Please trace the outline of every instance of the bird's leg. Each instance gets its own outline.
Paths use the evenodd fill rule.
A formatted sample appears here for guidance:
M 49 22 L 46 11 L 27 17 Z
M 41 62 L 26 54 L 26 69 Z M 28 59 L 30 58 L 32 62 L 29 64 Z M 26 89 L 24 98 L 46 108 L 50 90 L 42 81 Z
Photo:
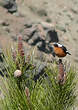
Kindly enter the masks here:
M 59 59 L 59 64 L 62 63 L 62 59 Z

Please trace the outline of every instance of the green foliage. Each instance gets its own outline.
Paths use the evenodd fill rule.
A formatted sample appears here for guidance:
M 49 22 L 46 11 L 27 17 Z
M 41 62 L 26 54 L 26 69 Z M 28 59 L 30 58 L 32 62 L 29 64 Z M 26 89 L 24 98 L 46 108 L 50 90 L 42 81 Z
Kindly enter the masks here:
M 15 82 L 16 82 L 14 78 L 9 78 L 9 80 L 7 80 L 5 86 L 6 84 L 6 88 L 4 89 L 6 89 L 5 94 L 5 96 L 3 100 L 2 101 L 2 105 L 1 103 L 2 107 L 2 110 L 27 110 L 28 108 L 26 103 L 27 103 L 26 97 L 24 93 L 25 92 L 21 92 L 18 86 Z
M 66 74 L 66 80 L 64 84 L 62 85 L 61 86 L 58 82 L 58 70 L 57 66 L 50 66 L 52 67 L 47 66 L 47 67 L 45 70 L 45 74 L 47 74 L 46 78 L 44 75 L 40 77 L 36 84 L 32 79 L 33 79 L 33 71 L 35 68 L 30 60 L 25 62 L 24 61 L 18 53 L 17 56 L 16 60 L 15 62 L 13 59 L 11 52 L 7 51 L 7 55 L 5 55 L 5 63 L 6 65 L 4 65 L 8 74 L 8 77 L 6 77 L 2 78 L 2 81 L 5 86 L 5 88 L 1 88 L 2 93 L 3 91 L 4 97 L 3 99 L 0 99 L 1 107 L 2 110 L 72 110 L 74 104 L 76 100 L 76 89 L 77 79 L 76 75 L 77 75 L 75 71 L 70 67 L 69 71 Z M 19 77 L 14 77 L 14 73 L 18 68 L 22 71 L 22 75 Z M 26 95 L 25 87 L 28 87 L 29 89 L 29 96 Z M 16 61 L 18 62 L 18 66 L 16 62 Z M 7 65 L 9 66 L 7 68 L 6 64 Z
M 29 62 L 24 62 L 20 55 L 18 53 L 16 59 L 16 60 L 15 62 L 11 54 L 11 53 L 12 52 L 7 50 L 7 54 L 6 54 L 4 59 L 5 65 L 4 65 L 8 75 L 6 76 L 8 77 L 4 76 L 4 78 L 1 78 L 3 83 L 5 86 L 4 88 L 1 88 L 1 92 L 2 91 L 4 95 L 4 99 L 2 99 L 0 100 L 1 104 L 0 106 L 2 110 L 29 110 L 28 107 L 29 109 L 28 105 L 27 100 L 25 93 L 25 87 L 30 85 L 27 85 L 31 83 L 31 77 L 27 78 L 26 77 L 26 73 L 29 74 L 30 74 L 30 71 L 32 75 L 32 72 L 33 68 L 34 70 L 34 66 Z M 19 66 L 19 71 L 20 69 L 22 71 L 22 75 L 19 77 L 14 77 L 14 73 L 18 68 Z M 3 70 L 2 73 L 4 74 Z M 8 67 L 6 66 L 7 64 L 8 66 Z M 32 86 L 33 85 L 29 86 L 32 87 Z M 18 61 L 18 66 L 17 64 Z
M 37 108 L 34 110 L 38 110 L 37 109 L 40 110 L 40 109 L 45 110 L 71 110 L 74 104 L 76 98 L 75 89 L 77 81 L 75 75 L 76 77 L 76 72 L 73 71 L 71 67 L 68 73 L 67 72 L 67 77 L 66 81 L 64 85 L 59 85 L 58 83 L 57 74 L 58 76 L 57 72 L 58 74 L 57 68 L 51 68 L 50 70 L 49 66 L 46 70 L 47 75 L 48 73 L 48 78 L 43 79 L 45 80 L 42 79 L 42 83 L 40 85 L 38 81 L 35 88 L 32 92 L 31 99 L 33 103 L 33 105 L 37 105 L 34 107 Z

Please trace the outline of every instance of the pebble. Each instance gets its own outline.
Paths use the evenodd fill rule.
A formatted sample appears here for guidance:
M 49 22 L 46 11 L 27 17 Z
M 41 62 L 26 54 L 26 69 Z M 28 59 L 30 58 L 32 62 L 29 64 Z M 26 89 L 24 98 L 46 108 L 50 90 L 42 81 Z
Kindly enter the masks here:
M 29 41 L 28 39 L 28 44 L 32 45 L 33 44 L 33 40 L 31 38 Z
M 66 32 L 66 30 L 65 26 L 61 25 L 57 25 L 56 28 L 64 32 Z
M 3 6 L 3 7 L 7 9 L 9 13 L 13 13 L 17 11 L 17 7 L 16 0 L 2 0 L 4 1 Z
M 74 14 L 78 14 L 78 7 L 74 7 L 70 9 Z
M 6 21 L 0 20 L 0 25 L 5 26 L 9 26 L 9 23 Z

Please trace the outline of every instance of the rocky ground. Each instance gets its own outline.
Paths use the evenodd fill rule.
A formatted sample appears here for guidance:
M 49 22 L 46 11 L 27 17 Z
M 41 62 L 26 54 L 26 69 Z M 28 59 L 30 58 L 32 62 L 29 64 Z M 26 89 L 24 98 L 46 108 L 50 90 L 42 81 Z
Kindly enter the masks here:
M 34 53 L 38 58 L 42 60 L 51 61 L 52 59 L 52 57 L 46 49 L 47 48 L 46 43 L 47 41 L 51 42 L 55 41 L 59 42 L 58 41 L 66 46 L 72 55 L 70 56 L 66 56 L 66 58 L 65 59 L 78 66 L 78 51 L 77 47 L 78 39 L 77 34 L 78 36 L 78 1 L 76 0 L 69 0 L 71 1 L 65 0 L 58 0 L 60 1 L 54 0 L 16 0 L 17 8 L 17 10 L 12 13 L 8 11 L 8 9 L 3 6 L 4 2 L 2 2 L 7 0 L 0 0 L 0 46 L 5 49 L 7 47 L 11 47 L 8 45 L 13 45 L 16 41 L 17 36 L 20 34 L 23 36 L 24 45 L 25 47 L 26 53 L 30 51 L 29 50 L 35 47 L 35 51 Z M 51 37 L 52 35 L 52 39 Z

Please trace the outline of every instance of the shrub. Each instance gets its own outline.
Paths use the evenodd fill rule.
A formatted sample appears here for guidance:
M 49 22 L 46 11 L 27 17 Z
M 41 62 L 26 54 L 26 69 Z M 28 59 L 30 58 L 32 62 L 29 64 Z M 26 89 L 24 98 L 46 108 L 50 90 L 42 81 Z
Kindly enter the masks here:
M 46 77 L 44 74 L 36 81 L 38 82 L 34 82 L 33 77 L 33 72 L 36 68 L 31 61 L 29 57 L 29 59 L 25 61 L 25 58 L 22 45 L 22 42 L 20 41 L 16 52 L 12 53 L 10 53 L 12 52 L 7 50 L 7 55 L 4 55 L 4 59 L 5 65 L 4 64 L 7 74 L 7 78 L 5 75 L 4 78 L 1 77 L 2 82 L 4 86 L 1 86 L 1 91 L 3 94 L 3 98 L 0 98 L 0 104 L 1 102 L 0 109 L 3 110 L 73 110 L 73 107 L 75 103 L 77 94 L 76 93 L 77 75 L 73 68 L 71 67 L 69 67 L 69 71 L 65 73 L 66 75 L 66 79 L 63 84 L 60 84 L 58 80 L 58 76 L 59 72 L 56 64 L 51 64 L 51 65 L 46 67 L 44 73 L 45 71 Z M 4 73 L 3 70 L 2 73 Z M 20 71 L 20 76 L 19 74 Z M 9 66 L 6 66 L 7 65 Z M 18 73 L 15 73 L 16 72 Z

